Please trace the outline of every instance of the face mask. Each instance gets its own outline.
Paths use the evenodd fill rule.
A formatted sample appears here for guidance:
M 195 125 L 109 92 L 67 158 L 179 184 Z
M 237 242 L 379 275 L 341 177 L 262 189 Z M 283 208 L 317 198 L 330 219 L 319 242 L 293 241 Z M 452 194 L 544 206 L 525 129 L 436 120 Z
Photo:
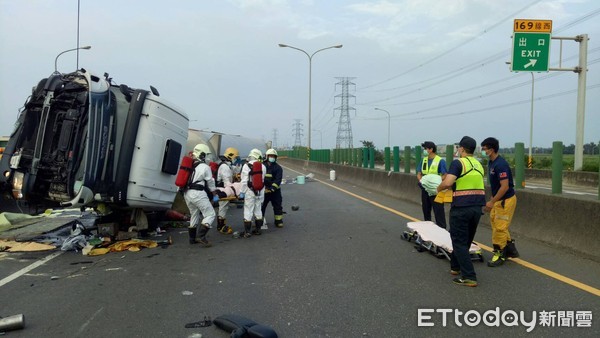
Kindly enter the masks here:
M 483 158 L 487 158 L 488 157 L 486 153 L 487 152 L 483 150 L 482 149 L 481 154 Z
M 423 156 L 428 156 L 428 154 L 427 150 L 423 150 Z
M 458 149 L 455 154 L 454 153 L 455 157 L 460 157 L 460 152 Z
M 273 163 L 277 160 L 275 158 L 271 157 L 269 157 L 268 161 L 272 163 Z

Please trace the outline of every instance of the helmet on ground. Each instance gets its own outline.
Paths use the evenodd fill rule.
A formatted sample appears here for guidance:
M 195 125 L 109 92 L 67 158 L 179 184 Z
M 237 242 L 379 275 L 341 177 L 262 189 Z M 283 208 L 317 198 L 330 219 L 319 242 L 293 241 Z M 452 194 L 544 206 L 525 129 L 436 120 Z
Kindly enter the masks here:
M 193 152 L 193 156 L 197 158 L 202 159 L 212 152 L 210 152 L 210 149 L 206 144 L 197 144 L 194 148 Z
M 256 160 L 261 160 L 262 158 L 262 152 L 259 150 L 255 148 L 251 150 L 248 156 L 250 158 L 252 158 Z
M 271 148 L 266 151 L 266 156 L 269 157 L 267 156 L 272 155 L 276 157 L 278 156 L 278 155 L 277 151 L 275 149 Z
M 223 155 L 227 160 L 232 161 L 239 156 L 239 152 L 236 148 L 230 147 L 226 149 Z

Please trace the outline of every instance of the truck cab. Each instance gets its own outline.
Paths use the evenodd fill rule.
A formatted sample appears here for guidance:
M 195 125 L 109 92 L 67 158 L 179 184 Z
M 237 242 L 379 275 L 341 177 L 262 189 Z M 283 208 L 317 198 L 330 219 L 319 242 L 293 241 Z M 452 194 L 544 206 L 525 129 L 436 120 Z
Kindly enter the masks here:
M 180 160 L 184 153 L 189 124 L 188 116 L 180 109 L 171 103 L 161 98 L 155 88 L 148 90 L 131 88 L 126 85 L 115 85 L 105 72 L 103 78 L 82 69 L 75 72 L 66 74 L 55 73 L 39 82 L 19 115 L 0 160 L 0 188 L 11 191 L 13 198 L 48 207 L 58 206 L 73 207 L 93 206 L 100 203 L 112 205 L 119 208 L 141 208 L 147 210 L 169 209 L 178 190 L 174 183 Z

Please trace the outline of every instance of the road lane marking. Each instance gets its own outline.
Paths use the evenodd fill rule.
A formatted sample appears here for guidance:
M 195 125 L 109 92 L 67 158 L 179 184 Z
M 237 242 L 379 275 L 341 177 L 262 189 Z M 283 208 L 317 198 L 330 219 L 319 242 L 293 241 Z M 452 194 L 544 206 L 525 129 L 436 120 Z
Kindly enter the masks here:
M 47 256 L 18 271 L 1 280 L 0 281 L 0 287 L 12 281 L 34 269 L 40 266 L 54 258 L 64 253 L 64 251 L 58 251 Z
M 78 336 L 82 334 L 87 327 L 95 318 L 98 314 L 104 310 L 104 307 L 101 307 L 81 326 L 77 333 Z
M 513 262 L 536 271 L 543 274 L 580 289 L 600 297 L 600 289 L 595 288 L 586 284 L 579 282 L 570 278 L 554 272 L 532 263 L 526 261 L 519 258 L 508 258 Z M 481 248 L 486 250 L 493 253 L 493 248 L 486 246 L 482 244 L 478 243 Z
M 518 258 L 510 258 L 511 261 L 520 265 L 528 268 L 567 284 L 575 287 L 592 294 L 600 297 L 600 289 L 595 288 L 586 284 L 577 281 L 534 264 Z M 312 179 L 315 181 L 340 191 L 371 204 L 400 216 L 409 220 L 417 222 L 422 220 L 418 219 L 376 202 L 326 182 L 315 178 Z M 483 249 L 491 253 L 494 249 L 480 243 L 476 243 Z M 285 168 L 300 174 L 302 173 L 287 167 Z

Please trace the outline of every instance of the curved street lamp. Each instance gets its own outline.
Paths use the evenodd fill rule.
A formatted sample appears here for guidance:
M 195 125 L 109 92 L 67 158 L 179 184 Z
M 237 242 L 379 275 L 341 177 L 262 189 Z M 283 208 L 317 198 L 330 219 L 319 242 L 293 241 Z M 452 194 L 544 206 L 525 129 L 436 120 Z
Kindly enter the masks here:
M 54 73 L 59 73 L 57 70 L 57 61 L 60 56 L 65 53 L 78 50 L 80 49 L 84 49 L 88 50 L 91 49 L 91 46 L 84 46 L 82 47 L 81 47 L 70 49 L 63 51 L 56 56 L 55 61 L 55 69 Z
M 391 118 L 390 113 L 386 110 L 378 108 L 373 108 L 376 110 L 384 111 L 388 116 L 388 140 L 387 138 L 388 148 L 390 147 L 390 130 Z
M 286 48 L 291 48 L 299 51 L 303 53 L 308 57 L 309 61 L 309 80 L 308 111 L 308 138 L 307 142 L 308 146 L 308 156 L 307 160 L 310 160 L 311 138 L 311 113 L 312 107 L 311 100 L 312 94 L 311 96 L 312 88 L 312 57 L 317 53 L 324 50 L 335 48 L 342 48 L 343 44 L 331 46 L 320 49 L 311 54 L 307 53 L 305 50 L 292 46 L 280 43 L 278 46 L 283 48 L 288 47 Z

